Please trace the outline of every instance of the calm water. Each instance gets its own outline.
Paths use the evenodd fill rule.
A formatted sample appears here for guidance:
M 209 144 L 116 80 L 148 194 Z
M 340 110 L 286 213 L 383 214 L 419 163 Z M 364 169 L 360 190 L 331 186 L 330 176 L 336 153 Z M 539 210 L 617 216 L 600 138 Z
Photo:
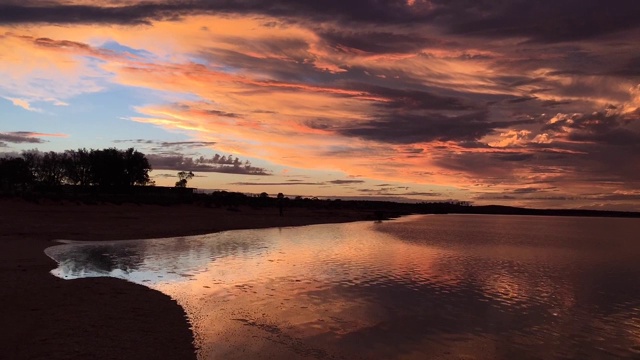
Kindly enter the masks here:
M 640 219 L 626 219 L 508 216 L 438 215 L 409 217 L 382 223 L 358 223 L 216 233 L 202 236 L 122 242 L 60 245 L 45 250 L 60 266 L 51 273 L 65 279 L 99 276 L 113 276 L 148 286 L 174 297 L 186 310 L 194 328 L 200 358 L 232 358 L 440 359 L 587 359 L 640 358 Z

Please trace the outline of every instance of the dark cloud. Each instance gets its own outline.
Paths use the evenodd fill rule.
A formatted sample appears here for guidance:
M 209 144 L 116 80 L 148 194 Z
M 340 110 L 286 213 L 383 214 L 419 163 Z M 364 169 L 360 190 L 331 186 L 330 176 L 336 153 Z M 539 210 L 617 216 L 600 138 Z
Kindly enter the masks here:
M 192 148 L 207 147 L 212 146 L 216 144 L 216 142 L 200 141 L 190 141 L 170 142 L 160 141 L 141 139 L 133 139 L 131 140 L 114 140 L 113 143 L 131 143 L 145 145 L 156 145 L 161 147 L 170 148 L 175 148 L 173 147 L 182 148 Z
M 385 53 L 398 53 L 415 52 L 425 48 L 438 45 L 442 45 L 442 41 L 437 39 L 425 37 L 419 34 L 411 33 L 406 34 L 389 32 L 373 31 L 335 30 L 318 31 L 317 35 L 321 37 L 330 46 L 335 48 L 340 51 L 346 48 L 372 53 L 380 54 Z
M 87 5 L 62 5 L 51 2 L 44 4 L 31 4 L 27 1 L 21 5 L 16 4 L 0 5 L 0 23 L 10 24 L 25 23 L 79 23 L 102 24 L 117 24 L 130 25 L 147 24 L 152 20 L 165 20 L 175 18 L 190 11 L 187 8 L 179 5 L 159 4 L 146 3 L 127 6 L 110 6 L 106 7 Z
M 632 129 L 627 125 L 640 120 L 640 111 L 636 110 L 635 112 L 622 114 L 612 111 L 601 111 L 588 114 L 575 114 L 558 116 L 542 127 L 541 131 L 548 131 L 561 134 L 566 134 L 567 140 L 582 142 L 589 142 L 612 145 L 613 146 L 640 146 L 640 131 Z M 613 106 L 608 110 L 616 110 Z
M 265 168 L 255 167 L 251 165 L 249 161 L 242 161 L 231 156 L 221 156 L 217 154 L 211 158 L 206 158 L 202 157 L 194 159 L 183 155 L 167 155 L 151 154 L 147 156 L 151 165 L 155 169 L 184 171 L 203 172 L 209 172 L 248 175 L 263 175 L 261 176 L 271 175 Z
M 353 184 L 364 183 L 364 181 L 362 180 L 341 180 L 340 179 L 336 180 L 328 181 L 328 183 L 338 185 Z
M 458 172 L 463 176 L 469 177 L 471 179 L 482 178 L 484 183 L 492 184 L 501 183 L 512 183 L 516 182 L 514 169 L 523 169 L 523 162 L 507 162 L 501 159 L 504 154 L 497 152 L 471 152 L 455 153 L 444 151 L 434 154 L 435 162 L 438 167 L 451 171 Z
M 451 23 L 451 32 L 476 36 L 505 37 L 525 37 L 542 42 L 556 42 L 586 39 L 639 27 L 640 8 L 635 0 L 619 0 L 614 4 L 607 0 L 568 0 L 549 2 L 518 0 L 503 2 L 488 0 L 475 1 L 457 0 L 434 0 L 440 5 L 439 14 L 441 20 Z
M 510 103 L 519 103 L 534 100 L 537 98 L 532 96 L 531 96 L 528 96 L 524 97 L 520 97 L 513 99 L 507 101 Z
M 6 143 L 42 143 L 46 142 L 38 137 L 44 135 L 38 133 L 23 131 L 19 131 L 17 132 L 8 132 L 0 133 L 0 141 L 4 142 L 6 147 Z
M 623 64 L 618 68 L 611 71 L 609 74 L 624 77 L 640 77 L 640 56 L 636 56 L 629 59 Z
M 464 100 L 458 98 L 439 95 L 423 90 L 407 89 L 399 89 L 387 87 L 364 84 L 348 84 L 346 87 L 350 89 L 362 91 L 373 95 L 389 99 L 391 101 L 380 103 L 379 106 L 391 109 L 416 110 L 478 110 L 478 106 L 473 105 Z
M 236 46 L 240 44 L 245 46 L 244 52 L 217 48 L 211 48 L 199 51 L 198 56 L 206 61 L 216 62 L 225 61 L 237 68 L 248 69 L 258 69 L 263 73 L 267 73 L 274 79 L 284 79 L 289 82 L 309 82 L 322 83 L 330 80 L 331 75 L 317 70 L 310 58 L 308 59 L 301 58 L 298 54 L 306 53 L 307 44 L 294 39 L 290 41 L 273 39 L 267 41 L 261 48 L 259 52 L 254 48 L 258 45 L 249 42 L 245 39 L 238 39 Z M 259 57 L 250 55 L 264 52 L 274 57 Z M 284 45 L 304 46 L 300 49 L 294 48 L 283 50 Z M 216 115 L 231 117 L 241 117 L 237 114 L 225 113 Z M 271 111 L 253 110 L 254 113 L 274 113 Z M 272 91 L 269 89 L 254 89 L 254 91 Z M 290 61 L 283 61 L 284 57 Z
M 235 182 L 230 184 L 231 185 L 250 186 L 287 186 L 310 185 L 323 185 L 323 183 L 313 182 L 298 182 L 294 183 L 286 182 Z
M 477 141 L 460 141 L 459 143 L 458 141 L 458 146 L 463 147 L 461 148 L 472 149 L 489 148 L 491 147 L 487 144 L 483 142 Z
M 42 47 L 57 48 L 72 48 L 84 50 L 89 51 L 94 51 L 89 45 L 82 43 L 73 41 L 65 40 L 55 40 L 48 38 L 43 37 L 41 38 L 33 38 L 26 36 L 21 37 L 25 39 L 31 40 L 37 45 Z
M 178 178 L 178 177 L 177 173 L 171 173 L 173 174 L 165 173 L 158 173 L 160 174 L 155 174 L 151 177 L 156 178 Z M 198 178 L 199 177 L 207 177 L 203 175 L 194 174 L 194 177 Z
M 320 21 L 335 20 L 398 24 L 410 21 L 419 21 L 428 18 L 428 5 L 419 0 L 415 6 L 408 6 L 405 0 L 372 1 L 368 0 L 354 0 L 350 1 L 330 0 L 319 2 L 311 2 L 292 0 L 282 0 L 267 2 L 252 0 L 229 1 L 223 0 L 194 0 L 192 1 L 170 1 L 155 3 L 143 2 L 131 5 L 100 6 L 88 5 L 62 5 L 50 2 L 44 4 L 26 1 L 22 3 L 0 5 L 0 23 L 107 23 L 128 25 L 147 24 L 154 20 L 178 20 L 185 15 L 209 13 L 230 13 L 259 14 L 283 17 L 301 17 Z
M 471 1 L 467 0 L 416 0 L 412 6 L 405 0 L 355 0 L 347 1 L 339 0 L 313 1 L 281 0 L 265 2 L 254 0 L 241 0 L 237 1 L 215 0 L 168 1 L 161 2 L 143 2 L 131 4 L 111 3 L 106 6 L 88 5 L 63 5 L 54 1 L 44 2 L 28 1 L 0 4 L 0 23 L 83 23 L 131 25 L 146 24 L 156 20 L 179 20 L 186 15 L 213 13 L 265 15 L 288 18 L 300 21 L 322 21 L 355 22 L 373 24 L 436 24 L 454 33 L 490 37 L 524 37 L 543 42 L 558 42 L 591 38 L 639 27 L 640 8 L 635 0 L 617 0 L 614 4 L 607 0 L 567 0 L 552 2 L 539 2 L 524 0 L 501 2 L 490 0 Z M 379 53 L 401 51 L 414 51 L 433 40 L 414 34 L 399 35 L 381 31 L 349 32 L 324 31 L 319 33 L 327 42 L 360 50 Z
M 534 157 L 534 155 L 530 153 L 509 153 L 507 154 L 501 154 L 497 155 L 497 159 L 504 161 L 515 162 L 525 161 L 530 160 Z
M 179 142 L 160 142 L 156 143 L 164 147 L 207 147 L 212 146 L 216 144 L 216 142 L 204 141 L 183 141 Z
M 487 112 L 476 112 L 468 114 L 455 116 L 448 116 L 436 113 L 427 115 L 418 115 L 390 114 L 381 119 L 342 128 L 335 130 L 340 134 L 348 136 L 359 137 L 364 139 L 397 144 L 407 144 L 438 141 L 452 141 L 473 142 L 489 134 L 494 133 L 496 129 L 509 127 L 514 125 L 532 123 L 532 120 L 504 121 L 497 122 L 487 121 Z
M 443 195 L 439 193 L 429 192 L 422 192 L 410 191 L 398 192 L 397 189 L 408 189 L 405 187 L 400 187 L 398 188 L 393 188 L 371 189 L 359 189 L 358 192 L 365 193 L 378 196 L 412 196 L 435 197 L 440 197 Z
M 635 146 L 640 147 L 640 132 L 630 130 L 621 128 L 616 128 L 602 133 L 594 132 L 589 132 L 583 133 L 579 132 L 568 134 L 570 135 L 566 138 L 572 141 L 588 142 L 605 143 L 614 146 Z
M 279 186 L 279 185 L 286 186 L 309 185 L 319 185 L 317 186 L 326 185 L 343 185 L 363 183 L 365 182 L 361 180 L 343 180 L 339 179 L 335 180 L 323 182 L 307 182 L 300 180 L 287 180 L 287 182 L 270 182 L 266 183 L 258 182 L 239 182 L 231 184 L 233 185 L 256 185 Z
M 544 191 L 543 189 L 527 187 L 523 188 L 517 188 L 512 190 L 513 193 L 518 194 L 526 194 L 535 193 L 539 192 Z
M 573 126 L 578 129 L 571 129 L 569 134 L 559 133 L 566 138 L 560 138 L 548 144 L 526 143 L 518 148 L 519 152 L 505 152 L 497 148 L 493 151 L 452 153 L 445 150 L 433 154 L 435 165 L 448 171 L 458 172 L 468 179 L 482 179 L 482 183 L 498 185 L 556 184 L 566 190 L 578 185 L 593 187 L 601 186 L 624 190 L 640 189 L 640 138 L 637 131 L 587 121 L 581 122 L 578 117 L 575 123 L 567 122 L 566 126 Z M 597 130 L 591 129 L 593 125 Z
M 113 140 L 114 143 L 126 143 L 145 144 L 153 144 L 156 142 L 153 140 L 137 139 L 133 139 L 121 140 L 117 139 L 119 140 Z

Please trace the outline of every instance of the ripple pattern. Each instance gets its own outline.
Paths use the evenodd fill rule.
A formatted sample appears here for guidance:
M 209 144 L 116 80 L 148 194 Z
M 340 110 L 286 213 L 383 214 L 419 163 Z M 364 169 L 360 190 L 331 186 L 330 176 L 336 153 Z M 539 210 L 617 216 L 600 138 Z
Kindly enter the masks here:
M 639 221 L 634 219 L 597 219 L 502 216 L 439 215 L 410 217 L 383 223 L 361 223 L 229 232 L 191 237 L 92 244 L 66 244 L 47 249 L 47 254 L 60 263 L 54 274 L 64 278 L 112 276 L 140 283 L 171 295 L 188 311 L 202 359 L 260 358 L 365 359 L 598 359 L 640 358 L 640 266 Z

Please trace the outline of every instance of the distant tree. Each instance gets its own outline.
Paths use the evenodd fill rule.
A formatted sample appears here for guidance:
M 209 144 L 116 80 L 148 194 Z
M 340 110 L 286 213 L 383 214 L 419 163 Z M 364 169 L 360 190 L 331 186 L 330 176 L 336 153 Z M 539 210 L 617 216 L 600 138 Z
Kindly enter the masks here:
M 43 154 L 40 171 L 41 178 L 40 181 L 44 184 L 50 186 L 57 186 L 62 185 L 65 181 L 65 169 L 67 161 L 67 158 L 64 153 L 59 153 L 51 151 Z
M 107 148 L 109 149 L 95 150 L 90 151 L 90 157 L 92 184 L 104 187 L 109 187 L 122 186 L 126 181 L 124 171 L 124 160 L 119 150 L 114 148 Z
M 186 188 L 188 180 L 192 179 L 195 175 L 191 171 L 187 172 L 185 171 L 181 171 L 177 174 L 179 179 L 180 180 L 175 183 L 175 187 L 182 188 Z
M 33 183 L 34 179 L 27 163 L 23 158 L 2 158 L 0 161 L 0 190 L 24 190 Z
M 40 173 L 42 158 L 42 153 L 35 149 L 31 150 L 23 151 L 21 155 L 25 162 L 29 170 L 32 175 L 34 182 L 39 182 L 41 177 Z
M 35 149 L 31 150 L 23 151 L 21 155 L 33 178 L 34 183 L 50 186 L 60 185 L 65 179 L 65 170 L 64 172 L 65 163 L 64 156 L 54 152 L 43 153 Z
M 279 211 L 279 215 L 282 216 L 283 216 L 284 212 L 284 205 L 285 197 L 283 193 L 278 193 L 277 196 L 277 203 Z
M 91 155 L 89 151 L 83 148 L 76 150 L 69 150 L 65 151 L 66 157 L 65 170 L 66 180 L 68 183 L 73 185 L 88 186 L 92 183 Z
M 113 148 L 99 150 L 91 150 L 89 157 L 91 172 L 92 184 L 105 187 L 143 185 L 147 185 L 151 182 L 148 173 L 152 169 L 145 155 L 131 148 L 124 151 Z
M 132 148 L 125 150 L 120 150 L 113 148 L 98 150 L 91 150 L 81 149 L 62 152 L 41 152 L 37 150 L 22 151 L 20 160 L 3 160 L 3 167 L 12 167 L 11 172 L 19 175 L 7 175 L 9 170 L 4 171 L 0 177 L 5 184 L 16 181 L 29 183 L 43 185 L 48 187 L 66 184 L 86 186 L 94 185 L 104 187 L 125 187 L 137 185 L 150 185 L 155 184 L 150 180 L 149 173 L 151 167 L 148 160 L 144 154 Z
M 126 185 L 130 186 L 137 185 L 148 185 L 151 181 L 148 172 L 152 169 L 146 157 L 143 153 L 139 152 L 132 148 L 130 148 L 122 153 L 124 160 L 124 168 Z

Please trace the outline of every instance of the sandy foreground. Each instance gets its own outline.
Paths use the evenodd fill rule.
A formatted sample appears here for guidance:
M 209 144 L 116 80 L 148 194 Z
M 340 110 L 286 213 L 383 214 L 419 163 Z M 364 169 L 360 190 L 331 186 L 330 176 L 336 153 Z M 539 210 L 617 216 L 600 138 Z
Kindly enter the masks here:
M 165 206 L 125 204 L 84 205 L 68 203 L 30 203 L 20 200 L 0 199 L 0 320 L 0 359 L 184 359 L 195 358 L 192 334 L 182 308 L 168 296 L 142 286 L 111 278 L 60 280 L 49 273 L 57 265 L 42 252 L 57 239 L 93 241 L 153 238 L 202 234 L 226 230 L 346 222 L 366 219 L 371 214 L 351 211 L 288 209 L 283 217 L 279 217 L 277 209 L 243 209 L 235 211 L 189 205 Z

